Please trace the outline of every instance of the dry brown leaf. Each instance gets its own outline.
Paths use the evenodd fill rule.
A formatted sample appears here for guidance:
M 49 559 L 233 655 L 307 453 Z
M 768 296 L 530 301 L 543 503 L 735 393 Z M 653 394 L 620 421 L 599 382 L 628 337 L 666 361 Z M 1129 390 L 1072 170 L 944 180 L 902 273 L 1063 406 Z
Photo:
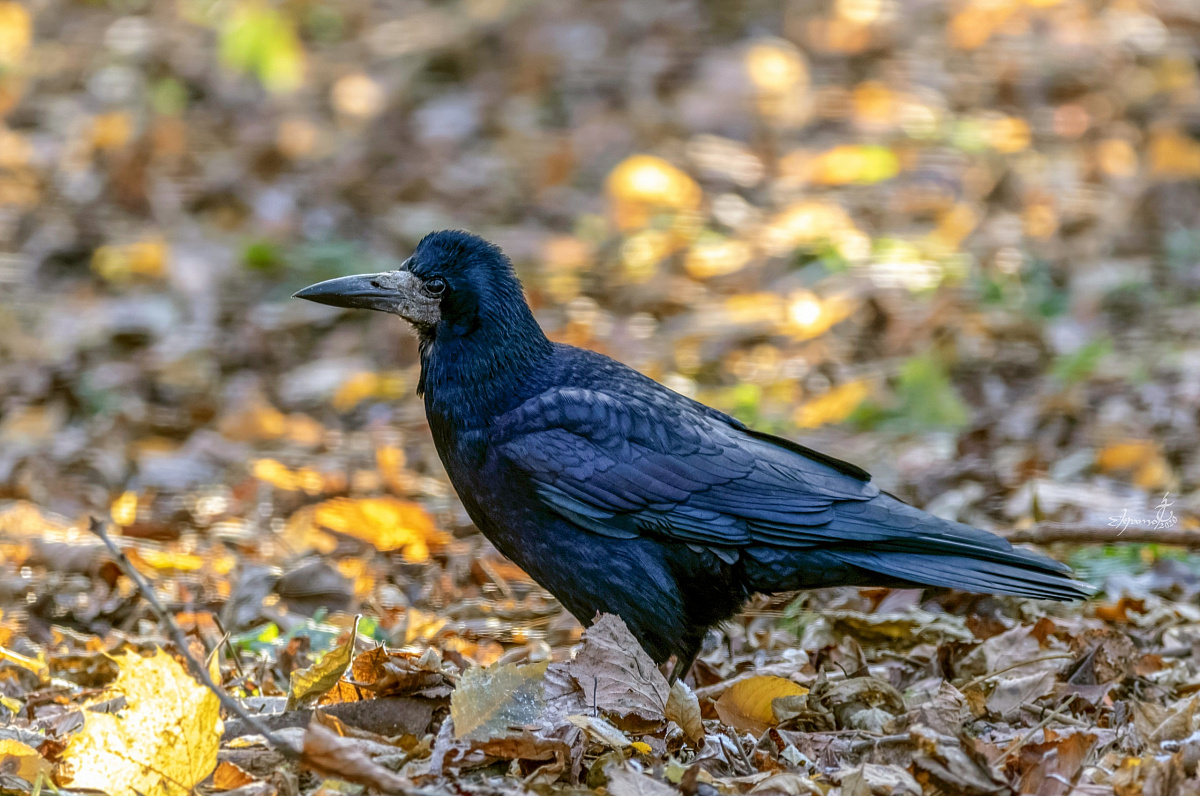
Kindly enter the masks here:
M 694 744 L 702 744 L 705 734 L 700 705 L 695 693 L 682 680 L 678 680 L 671 686 L 665 710 L 665 715 L 667 719 L 675 722 L 683 730 L 686 737 Z
M 942 681 L 933 697 L 930 701 L 917 705 L 909 710 L 903 717 L 903 727 L 924 725 L 943 735 L 957 735 L 961 730 L 962 726 L 970 717 L 970 712 L 967 706 L 967 698 L 950 683 Z
M 807 777 L 792 773 L 777 773 L 756 784 L 749 792 L 758 796 L 824 796 L 825 791 Z
M 546 708 L 543 679 L 549 662 L 535 664 L 497 666 L 469 669 L 464 672 L 451 698 L 451 710 L 456 738 L 466 740 L 484 740 L 505 735 L 510 727 L 535 724 Z
M 670 690 L 665 678 L 619 617 L 606 614 L 584 632 L 582 649 L 568 665 L 568 671 L 582 690 L 587 703 L 602 712 L 621 728 L 629 730 L 646 728 L 663 722 Z
M 588 733 L 591 738 L 613 749 L 621 749 L 629 747 L 632 742 L 622 731 L 600 716 L 578 715 L 566 716 L 567 721 Z
M 670 785 L 633 770 L 626 766 L 620 766 L 613 765 L 604 770 L 608 779 L 607 789 L 611 796 L 679 796 L 679 791 Z
M 887 682 L 875 677 L 858 677 L 834 682 L 818 681 L 808 699 L 809 703 L 817 703 L 836 718 L 837 726 L 844 729 L 858 729 L 878 733 L 895 717 L 904 713 L 905 707 L 902 694 Z
M 1004 677 L 998 679 L 995 688 L 986 700 L 986 706 L 989 711 L 1002 717 L 1007 721 L 1014 721 L 1022 705 L 1033 702 L 1052 693 L 1057 681 L 1056 672 L 1044 671 L 1022 676 Z M 1019 669 L 1013 673 L 1020 673 Z
M 383 647 L 377 647 L 357 655 L 351 666 L 350 675 L 355 685 L 371 692 L 377 696 L 396 696 L 416 694 L 428 697 L 442 697 L 451 695 L 451 686 L 442 671 L 442 657 L 436 649 L 430 648 L 419 654 L 406 652 L 391 652 Z
M 909 772 L 897 765 L 880 765 L 868 763 L 849 771 L 840 772 L 842 796 L 920 796 L 922 789 Z
M 723 722 L 739 730 L 760 734 L 779 722 L 771 703 L 778 698 L 808 694 L 808 689 L 782 677 L 770 676 L 756 676 L 737 682 L 720 697 L 715 705 L 718 715 Z
M 376 789 L 384 793 L 408 794 L 414 788 L 411 782 L 376 763 L 364 752 L 360 741 L 348 738 L 341 738 L 318 724 L 314 723 L 308 726 L 303 738 L 302 761 L 304 765 L 321 774 Z
M 313 702 L 336 686 L 351 663 L 354 653 L 359 617 L 356 616 L 347 641 L 327 653 L 315 664 L 304 669 L 291 671 L 287 710 L 293 710 L 303 707 Z
M 259 781 L 243 769 L 227 759 L 219 763 L 212 776 L 212 787 L 217 790 L 222 791 L 234 790 L 253 783 Z
M 172 796 L 185 794 L 214 770 L 222 727 L 217 696 L 193 680 L 175 659 L 159 649 L 148 659 L 129 652 L 118 658 L 120 673 L 116 682 L 94 701 L 103 702 L 123 696 L 127 706 L 118 713 L 85 712 L 84 728 L 68 741 L 57 780 L 73 789 L 100 789 L 114 796 Z
M 1131 711 L 1134 725 L 1142 742 L 1156 748 L 1164 741 L 1178 741 L 1187 737 L 1194 731 L 1198 704 L 1200 697 L 1177 701 L 1168 707 L 1149 702 L 1133 701 Z
M 1019 762 L 1024 770 L 1019 786 L 1019 792 L 1047 796 L 1067 796 L 1088 754 L 1097 742 L 1097 735 L 1085 732 L 1077 732 L 1043 744 L 1028 744 L 1021 749 Z
M 924 727 L 914 727 L 909 730 L 917 751 L 913 756 L 913 765 L 937 782 L 944 792 L 960 794 L 974 794 L 978 795 L 1009 792 L 1008 785 L 984 759 L 955 738 L 938 734 Z
M 822 614 L 836 636 L 847 634 L 852 635 L 865 646 L 887 646 L 906 650 L 921 643 L 970 642 L 974 640 L 973 634 L 966 627 L 965 619 L 947 614 L 935 614 L 915 608 L 902 613 L 868 614 L 855 611 L 830 611 Z

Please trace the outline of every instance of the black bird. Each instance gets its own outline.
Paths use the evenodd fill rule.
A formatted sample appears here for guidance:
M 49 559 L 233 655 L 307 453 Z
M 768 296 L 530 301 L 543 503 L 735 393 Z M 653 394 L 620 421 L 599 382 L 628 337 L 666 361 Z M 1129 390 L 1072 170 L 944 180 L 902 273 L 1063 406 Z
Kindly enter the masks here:
M 336 278 L 303 289 L 295 296 L 331 306 L 389 311 L 412 323 L 420 340 L 421 373 L 418 386 L 439 455 L 469 515 L 484 535 L 587 626 L 600 611 L 619 615 L 656 663 L 676 657 L 672 678 L 689 670 L 708 628 L 738 613 L 750 594 L 844 585 L 920 585 L 1057 600 L 1083 598 L 1089 589 L 1068 577 L 1068 567 L 1035 553 L 1017 549 L 996 535 L 932 516 L 880 490 L 859 467 L 749 427 L 726 414 L 698 403 L 601 354 L 549 341 L 532 316 L 510 262 L 498 247 L 464 231 L 441 231 L 426 236 L 399 271 Z

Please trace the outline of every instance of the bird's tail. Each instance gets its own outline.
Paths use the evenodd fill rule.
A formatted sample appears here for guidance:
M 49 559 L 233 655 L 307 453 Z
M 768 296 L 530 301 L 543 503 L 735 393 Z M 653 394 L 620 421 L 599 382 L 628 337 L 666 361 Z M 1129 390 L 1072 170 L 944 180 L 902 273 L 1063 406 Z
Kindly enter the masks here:
M 904 522 L 864 522 L 865 516 L 852 511 L 838 516 L 828 527 L 829 535 L 838 537 L 840 542 L 807 549 L 757 548 L 746 550 L 745 568 L 749 588 L 769 592 L 839 585 L 920 586 L 943 587 L 978 593 L 1001 594 L 1052 600 L 1086 599 L 1094 590 L 1089 584 L 1071 579 L 1069 567 L 1040 554 L 1014 547 L 1005 539 L 960 523 L 946 521 L 920 511 L 886 494 L 876 499 L 887 506 L 887 517 Z

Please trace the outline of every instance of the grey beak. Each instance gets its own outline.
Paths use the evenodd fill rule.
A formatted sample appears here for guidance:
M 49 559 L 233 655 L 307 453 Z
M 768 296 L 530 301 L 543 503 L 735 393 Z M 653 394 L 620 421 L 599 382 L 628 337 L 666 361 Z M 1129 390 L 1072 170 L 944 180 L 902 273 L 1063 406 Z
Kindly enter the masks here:
M 294 294 L 293 298 L 299 298 L 334 307 L 370 309 L 385 311 L 394 311 L 397 297 L 395 274 L 389 273 L 355 275 L 332 279 L 320 282 L 305 288 Z
M 299 298 L 334 307 L 377 310 L 399 315 L 420 328 L 434 326 L 440 321 L 440 300 L 423 290 L 421 280 L 408 270 L 399 270 L 372 274 L 355 275 L 328 280 L 309 286 L 294 294 L 293 298 Z

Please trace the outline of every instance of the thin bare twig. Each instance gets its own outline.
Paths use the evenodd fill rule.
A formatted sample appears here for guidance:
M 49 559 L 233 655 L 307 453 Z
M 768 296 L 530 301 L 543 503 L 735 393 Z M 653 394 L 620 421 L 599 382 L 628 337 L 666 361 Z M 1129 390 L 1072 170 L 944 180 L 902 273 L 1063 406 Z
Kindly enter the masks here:
M 998 670 L 994 672 L 986 673 L 975 678 L 959 687 L 959 691 L 964 691 L 972 687 L 1012 670 L 1033 664 L 1053 660 L 1075 658 L 1076 656 L 1071 653 L 1058 653 L 1018 662 Z
M 213 620 L 222 636 L 222 642 L 225 646 L 241 678 L 245 679 L 246 675 L 241 661 L 239 652 L 235 646 L 231 643 L 231 633 L 225 629 L 219 617 L 213 613 Z
M 126 576 L 131 579 L 153 612 L 167 629 L 170 636 L 194 677 L 214 694 L 227 712 L 240 718 L 267 742 L 276 751 L 288 759 L 300 761 L 302 757 L 300 752 L 270 730 L 242 705 L 228 694 L 213 679 L 207 668 L 190 653 L 185 635 L 158 599 L 153 588 L 133 565 L 126 554 L 109 536 L 102 521 L 92 516 L 88 529 L 99 538 L 114 557 L 118 566 Z
M 1000 757 L 1000 760 L 1006 758 L 1011 754 L 1017 751 L 1037 732 L 1047 726 L 1050 722 L 1059 717 L 1059 714 L 1064 710 L 1073 702 L 1077 695 L 1075 694 L 1069 694 L 1062 702 L 1059 706 L 1049 713 L 1023 736 L 1006 748 Z
M 1084 544 L 1129 543 L 1140 543 L 1159 544 L 1200 550 L 1200 532 L 1177 527 L 1161 528 L 1142 526 L 1100 526 L 1045 522 L 1032 527 L 1003 534 L 1008 541 L 1015 543 L 1046 544 L 1061 542 Z

